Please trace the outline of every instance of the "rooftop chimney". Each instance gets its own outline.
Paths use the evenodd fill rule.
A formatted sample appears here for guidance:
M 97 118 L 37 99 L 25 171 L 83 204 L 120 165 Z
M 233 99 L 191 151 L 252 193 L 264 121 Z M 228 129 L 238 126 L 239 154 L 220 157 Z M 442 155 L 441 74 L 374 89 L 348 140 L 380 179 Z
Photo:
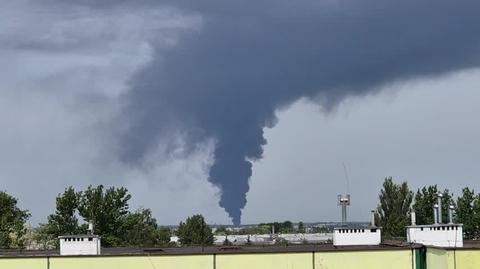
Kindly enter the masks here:
M 411 213 L 411 225 L 414 226 L 416 225 L 416 214 L 413 210 Z
M 438 204 L 436 204 L 433 206 L 434 218 L 434 224 L 438 224 L 438 208 L 439 208 Z
M 453 224 L 453 213 L 454 207 L 455 206 L 451 205 L 449 207 L 449 224 Z
M 439 192 L 437 196 L 438 202 L 438 223 L 441 224 L 443 223 L 442 218 L 442 200 L 443 194 Z
M 375 210 L 371 210 L 371 225 L 372 227 L 376 227 L 375 222 L 375 215 L 376 211 Z
M 93 224 L 94 223 L 90 222 L 88 224 L 87 234 L 89 235 L 93 235 L 94 230 L 93 232 L 94 227 L 93 229 Z

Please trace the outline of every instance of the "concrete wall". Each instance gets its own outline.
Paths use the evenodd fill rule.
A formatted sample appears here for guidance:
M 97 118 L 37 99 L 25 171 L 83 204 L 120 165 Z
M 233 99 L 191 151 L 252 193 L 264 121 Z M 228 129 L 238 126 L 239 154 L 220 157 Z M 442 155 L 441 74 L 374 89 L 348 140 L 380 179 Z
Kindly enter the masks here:
M 416 258 L 412 250 L 381 250 L 343 251 L 339 250 L 320 252 L 252 254 L 183 255 L 179 256 L 128 256 L 110 257 L 106 256 L 90 257 L 62 257 L 40 258 L 24 257 L 20 258 L 0 257 L 0 269 L 133 269 L 149 269 L 153 268 L 170 269 L 281 269 L 402 269 L 415 269 Z M 480 269 L 480 249 L 466 249 L 448 250 L 437 248 L 427 248 L 426 258 L 427 262 L 427 269 Z
M 331 269 L 335 268 L 362 269 L 366 268 L 371 269 L 398 269 L 415 268 L 415 261 L 411 250 L 400 250 L 398 251 L 366 251 L 344 252 L 319 252 L 315 253 L 315 269 Z
M 313 263 L 312 253 L 278 253 L 276 254 L 248 254 L 216 255 L 216 269 L 293 269 L 312 269 Z
M 480 249 L 473 250 L 465 249 L 450 250 L 431 248 L 427 248 L 427 268 L 450 269 L 476 269 L 480 268 Z
M 51 257 L 47 262 L 47 258 L 0 258 L 0 269 L 108 269 L 149 269 L 153 268 L 170 269 L 366 269 L 415 269 L 412 250 L 371 251 L 340 251 L 291 253 L 235 254 L 163 256 L 129 256 L 109 257 L 105 256 L 91 257 Z
M 454 267 L 452 268 L 457 269 L 476 269 L 480 268 L 480 249 L 478 250 L 462 250 L 450 251 L 450 256 L 453 256 L 454 263 L 456 264 L 456 268 Z
M 212 269 L 213 259 L 212 255 L 192 255 L 190 256 L 141 256 L 135 257 L 131 256 L 117 257 L 97 257 L 79 258 L 75 257 L 67 258 L 50 258 L 50 269 L 134 269 L 149 269 L 153 268 L 170 269 Z
M 451 262 L 449 259 L 449 253 L 447 250 L 434 248 L 427 248 L 426 258 L 427 262 L 427 268 L 444 269 L 453 269 Z
M 23 259 L 17 258 L 0 258 L 0 268 L 3 269 L 46 269 L 47 267 L 47 259 L 45 258 L 21 258 Z

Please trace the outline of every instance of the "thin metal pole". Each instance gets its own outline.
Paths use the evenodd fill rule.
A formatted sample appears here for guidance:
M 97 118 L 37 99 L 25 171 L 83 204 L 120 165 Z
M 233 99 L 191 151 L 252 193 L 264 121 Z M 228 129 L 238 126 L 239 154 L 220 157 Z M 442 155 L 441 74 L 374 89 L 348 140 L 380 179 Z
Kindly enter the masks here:
M 442 193 L 438 193 L 438 199 L 437 197 L 438 201 L 438 223 L 441 224 L 443 223 L 442 216 L 442 199 L 443 195 Z

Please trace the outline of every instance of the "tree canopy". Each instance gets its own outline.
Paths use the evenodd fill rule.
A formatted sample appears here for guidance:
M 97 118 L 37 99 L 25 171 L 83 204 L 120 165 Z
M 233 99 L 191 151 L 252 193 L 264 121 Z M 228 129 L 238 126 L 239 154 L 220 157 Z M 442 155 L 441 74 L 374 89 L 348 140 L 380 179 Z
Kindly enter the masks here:
M 79 224 L 77 216 L 77 209 L 79 205 L 79 200 L 80 196 L 79 193 L 76 193 L 73 187 L 68 187 L 61 196 L 60 193 L 56 199 L 56 208 L 55 213 L 48 216 L 48 222 L 52 227 L 57 235 L 73 235 L 79 233 Z
M 437 203 L 437 198 L 439 191 L 437 185 L 432 185 L 430 186 L 426 186 L 421 189 L 418 189 L 415 195 L 415 201 L 412 207 L 416 215 L 416 220 L 417 224 L 421 225 L 434 224 L 433 209 L 433 205 Z M 442 201 L 442 218 L 443 222 L 448 222 L 448 214 L 449 206 L 454 204 L 452 196 L 448 189 L 439 192 L 443 194 Z
M 17 205 L 17 199 L 3 191 L 0 191 L 0 248 L 20 248 L 24 247 L 24 236 L 26 232 L 25 224 L 30 216 L 29 212 L 26 210 L 21 210 Z
M 385 238 L 405 237 L 405 228 L 408 224 L 410 219 L 410 207 L 413 197 L 413 193 L 409 188 L 406 182 L 399 184 L 394 183 L 391 177 L 385 179 L 384 183 L 379 195 L 379 204 L 377 208 L 377 223 L 383 227 L 383 234 Z
M 187 218 L 185 222 L 180 223 L 177 231 L 177 235 L 182 246 L 191 246 L 200 245 L 205 246 L 213 244 L 214 240 L 213 234 L 211 229 L 206 223 L 202 215 L 194 215 Z
M 127 215 L 129 206 L 128 202 L 131 198 L 131 196 L 126 188 L 119 188 L 111 187 L 105 190 L 103 184 L 96 187 L 89 186 L 84 192 L 80 194 L 80 200 L 78 208 L 80 214 L 86 222 L 90 222 L 94 225 L 96 233 L 102 235 L 102 241 L 107 246 L 113 246 L 122 245 L 121 239 L 123 231 L 121 230 L 123 217 Z
M 122 233 L 120 237 L 123 246 L 140 246 L 144 247 L 149 246 L 159 246 L 168 244 L 170 241 L 170 229 L 167 228 L 159 229 L 155 218 L 153 218 L 150 209 L 140 209 L 135 212 L 127 214 L 122 218 L 120 230 Z
M 93 222 L 96 234 L 102 236 L 102 245 L 109 247 L 130 247 L 169 246 L 172 230 L 166 227 L 159 227 L 150 209 L 141 208 L 133 212 L 129 208 L 129 203 L 131 196 L 126 188 L 105 187 L 101 185 L 95 187 L 90 185 L 85 191 L 77 191 L 72 187 L 67 188 L 56 197 L 56 207 L 54 213 L 48 216 L 48 222 L 30 231 L 27 236 L 26 222 L 30 216 L 29 212 L 18 208 L 16 198 L 0 190 L 0 248 L 23 248 L 32 237 L 42 248 L 49 248 L 58 247 L 57 236 L 85 233 L 87 228 L 86 222 Z M 379 194 L 379 203 L 377 208 L 376 223 L 383 228 L 383 238 L 405 238 L 405 226 L 409 226 L 411 206 L 416 213 L 418 225 L 433 223 L 433 217 L 432 206 L 437 203 L 437 196 L 439 189 L 436 185 L 426 186 L 417 190 L 415 194 L 410 190 L 406 182 L 398 184 L 390 177 L 385 179 Z M 480 240 L 480 194 L 476 194 L 472 189 L 464 188 L 461 195 L 454 201 L 453 196 L 447 188 L 439 192 L 443 193 L 442 204 L 442 214 L 444 222 L 448 222 L 448 209 L 451 204 L 455 206 L 455 222 L 463 224 L 464 238 Z M 194 215 L 181 222 L 176 233 L 182 246 L 212 245 L 214 241 L 213 233 L 202 215 Z M 255 226 L 245 227 L 239 230 L 233 230 L 222 227 L 215 232 L 220 235 L 237 234 L 266 234 L 271 233 L 274 227 L 275 233 L 284 233 L 305 232 L 305 226 L 303 222 L 299 222 L 296 229 L 291 221 L 280 222 L 262 223 Z M 310 232 L 329 232 L 327 227 L 308 228 Z
M 94 232 L 102 236 L 102 245 L 115 247 L 126 246 L 162 246 L 170 243 L 170 229 L 159 229 L 156 220 L 149 209 L 140 209 L 134 212 L 129 211 L 129 201 L 131 197 L 126 188 L 118 188 L 112 187 L 105 189 L 103 184 L 95 187 L 90 186 L 84 191 L 76 192 L 73 187 L 67 188 L 64 193 L 57 196 L 55 212 L 48 217 L 48 223 L 42 224 L 37 229 L 37 233 L 36 240 L 45 248 L 58 247 L 58 243 L 56 239 L 59 235 L 64 235 L 80 233 L 85 233 L 87 228 L 86 222 L 90 222 L 94 224 Z M 81 217 L 84 223 L 80 224 L 77 216 Z
M 463 224 L 464 239 L 480 239 L 480 194 L 475 195 L 475 191 L 468 188 L 464 188 L 462 191 L 462 195 L 457 198 L 456 207 L 456 221 Z

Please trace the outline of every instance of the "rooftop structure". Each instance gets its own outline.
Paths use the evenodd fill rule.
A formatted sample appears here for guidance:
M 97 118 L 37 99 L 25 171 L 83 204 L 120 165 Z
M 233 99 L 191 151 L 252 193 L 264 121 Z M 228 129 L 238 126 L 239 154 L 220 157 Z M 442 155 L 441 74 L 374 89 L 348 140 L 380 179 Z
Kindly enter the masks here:
M 59 236 L 60 244 L 60 255 L 100 255 L 101 251 L 101 240 L 99 236 L 93 235 L 71 235 L 67 236 Z
M 459 247 L 463 247 L 463 224 L 455 224 L 453 221 L 453 206 L 449 206 L 449 223 L 444 225 L 441 212 L 441 193 L 438 196 L 438 204 L 433 205 L 434 224 L 428 225 L 416 225 L 415 214 L 416 213 L 412 212 L 412 225 L 407 227 L 407 241 L 413 243 L 419 243 L 427 246 L 444 247 L 451 247 L 455 248 Z
M 60 243 L 60 255 L 101 255 L 101 238 L 93 234 L 93 225 L 89 224 L 87 235 L 68 235 L 59 237 Z
M 347 221 L 347 206 L 351 205 L 350 204 L 350 194 L 345 194 L 347 195 L 338 195 L 338 205 L 341 206 L 342 210 L 342 225 L 346 225 Z
M 380 245 L 381 241 L 381 227 L 376 227 L 374 215 L 375 211 L 372 211 L 372 221 L 370 227 L 366 228 L 360 228 L 338 227 L 334 228 L 333 238 L 333 242 L 334 246 L 357 246 Z

